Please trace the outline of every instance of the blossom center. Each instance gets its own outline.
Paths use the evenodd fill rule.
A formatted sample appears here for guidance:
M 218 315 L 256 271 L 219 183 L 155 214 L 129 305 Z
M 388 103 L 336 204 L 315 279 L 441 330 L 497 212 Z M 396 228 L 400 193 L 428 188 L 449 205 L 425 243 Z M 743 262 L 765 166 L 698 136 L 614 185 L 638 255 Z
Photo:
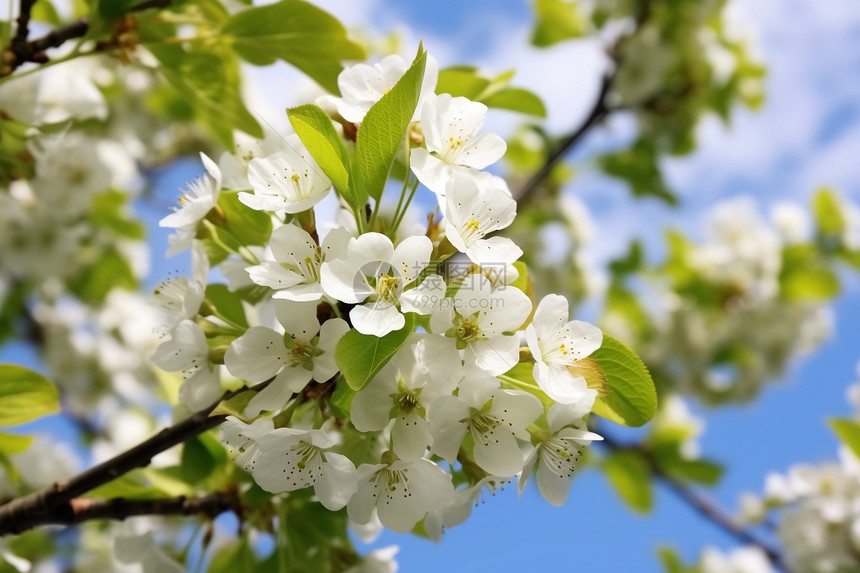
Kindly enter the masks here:
M 572 448 L 568 442 L 559 438 L 552 438 L 544 442 L 540 447 L 540 453 L 542 462 L 555 474 L 561 478 L 571 478 L 580 455 L 580 451 Z

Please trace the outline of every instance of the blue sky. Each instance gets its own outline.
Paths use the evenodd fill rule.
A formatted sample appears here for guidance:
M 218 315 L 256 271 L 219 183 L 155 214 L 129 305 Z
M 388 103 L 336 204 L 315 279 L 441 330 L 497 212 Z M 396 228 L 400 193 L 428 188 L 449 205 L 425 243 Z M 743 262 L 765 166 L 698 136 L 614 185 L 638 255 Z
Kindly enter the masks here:
M 700 128 L 701 147 L 693 156 L 666 162 L 670 182 L 683 198 L 683 208 L 671 212 L 656 202 L 632 203 L 623 187 L 586 175 L 568 190 L 582 198 L 593 212 L 598 230 L 593 247 L 596 261 L 612 256 L 634 235 L 656 240 L 643 221 L 695 229 L 704 209 L 717 200 L 741 194 L 753 195 L 763 208 L 780 199 L 806 200 L 819 185 L 829 184 L 858 202 L 860 196 L 860 4 L 809 0 L 737 0 L 732 3 L 757 39 L 761 57 L 769 65 L 768 102 L 761 112 L 736 112 L 730 130 L 709 119 Z M 494 497 L 488 495 L 466 523 L 448 532 L 440 544 L 386 532 L 372 547 L 399 544 L 402 572 L 548 570 L 650 573 L 660 571 L 653 549 L 662 544 L 674 544 L 691 560 L 705 544 L 730 547 L 734 542 L 659 487 L 654 515 L 636 516 L 623 508 L 598 472 L 586 469 L 575 482 L 569 503 L 561 509 L 548 506 L 531 485 L 520 500 L 511 486 Z M 349 25 L 375 31 L 400 30 L 404 35 L 404 53 L 411 53 L 421 37 L 443 66 L 466 62 L 478 64 L 496 73 L 517 66 L 519 82 L 543 94 L 550 108 L 549 128 L 560 134 L 577 125 L 596 89 L 601 63 L 595 43 L 584 42 L 542 52 L 524 47 L 528 34 L 529 7 L 527 2 L 479 1 L 396 2 L 392 0 L 321 1 Z M 819 352 L 794 364 L 785 379 L 767 389 L 758 403 L 708 412 L 708 427 L 701 444 L 706 455 L 729 465 L 726 477 L 714 494 L 726 507 L 735 507 L 737 494 L 743 490 L 760 491 L 765 473 L 784 470 L 796 461 L 816 462 L 835 458 L 836 442 L 823 422 L 826 416 L 849 413 L 843 394 L 855 378 L 855 364 L 860 355 L 860 287 L 854 279 L 836 306 L 836 334 Z M 164 214 L 159 207 L 143 207 L 151 226 L 153 269 L 150 288 L 171 270 L 188 268 L 184 257 L 164 261 L 167 234 L 153 224 Z M 194 161 L 163 172 L 158 179 L 159 195 L 173 200 L 182 184 L 202 170 Z M 283 126 L 284 90 L 270 89 L 254 94 L 255 109 L 275 126 Z M 305 99 L 310 87 L 283 65 L 265 70 L 293 88 L 295 101 Z M 589 141 L 592 146 L 626 131 L 623 121 L 615 121 Z M 3 360 L 28 360 L 20 346 L 0 350 Z M 518 118 L 502 113 L 489 121 L 502 132 Z

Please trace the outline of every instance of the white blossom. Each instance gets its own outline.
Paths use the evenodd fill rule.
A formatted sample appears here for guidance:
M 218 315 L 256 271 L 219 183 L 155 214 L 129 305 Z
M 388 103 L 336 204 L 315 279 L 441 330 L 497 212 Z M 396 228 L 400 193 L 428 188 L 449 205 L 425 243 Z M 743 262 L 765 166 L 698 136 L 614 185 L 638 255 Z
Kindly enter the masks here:
M 535 396 L 521 391 L 498 389 L 498 380 L 489 376 L 468 376 L 460 384 L 458 396 L 446 395 L 441 396 L 432 402 L 430 423 L 433 440 L 432 452 L 442 457 L 450 463 L 454 463 L 464 437 L 468 431 L 474 440 L 473 458 L 482 469 L 495 476 L 511 477 L 523 469 L 523 457 L 517 439 L 528 439 L 527 426 L 535 421 L 542 411 L 541 404 Z
M 506 144 L 499 135 L 488 133 L 480 133 L 487 113 L 487 105 L 471 101 L 464 97 L 453 97 L 447 93 L 426 100 L 420 109 L 420 123 L 426 148 L 417 148 L 411 151 L 410 164 L 413 172 L 424 185 L 438 195 L 444 196 L 449 180 L 455 172 L 472 174 L 498 161 L 506 151 Z
M 313 379 L 323 383 L 339 370 L 334 361 L 334 349 L 340 339 L 349 329 L 347 323 L 341 319 L 329 319 L 321 325 L 316 316 L 316 305 L 312 303 L 300 303 L 277 301 L 275 307 L 279 322 L 286 331 L 286 335 L 261 325 L 252 327 L 230 345 L 225 356 L 225 365 L 232 375 L 250 382 L 257 383 L 274 378 L 268 386 L 255 395 L 246 408 L 245 415 L 255 416 L 264 410 L 274 411 L 282 407 L 293 394 L 300 391 Z
M 264 490 L 276 493 L 313 487 L 318 499 L 327 509 L 335 511 L 344 507 L 357 489 L 356 467 L 345 456 L 330 451 L 338 442 L 338 434 L 332 431 L 285 428 L 275 429 L 256 440 L 260 452 L 253 470 L 254 479 Z
M 454 338 L 458 348 L 465 349 L 467 358 L 478 366 L 493 375 L 499 375 L 511 369 L 519 360 L 520 337 L 503 334 L 518 330 L 528 318 L 532 307 L 530 299 L 519 288 L 507 287 L 493 291 L 490 281 L 482 274 L 467 275 L 454 297 L 444 299 L 431 317 L 430 324 L 432 332 Z
M 596 397 L 596 390 L 589 390 L 578 402 L 569 404 L 553 404 L 546 415 L 549 428 L 548 435 L 534 438 L 536 443 L 529 452 L 518 482 L 518 490 L 521 495 L 533 468 L 537 465 L 537 485 L 542 496 L 552 505 L 561 506 L 566 502 L 575 469 L 582 450 L 594 440 L 603 440 L 600 436 L 586 430 L 584 417 L 590 412 Z
M 422 458 L 408 462 L 400 460 L 394 461 L 389 464 L 362 464 L 358 469 L 358 488 L 347 506 L 349 518 L 358 523 L 366 523 L 371 520 L 373 508 L 376 508 L 379 519 L 386 528 L 399 533 L 407 533 L 435 507 L 449 498 L 453 493 L 451 476 L 431 461 Z
M 535 360 L 534 377 L 541 389 L 556 402 L 571 403 L 580 400 L 588 390 L 585 377 L 572 375 L 568 368 L 598 349 L 602 343 L 602 333 L 597 327 L 582 321 L 569 321 L 569 307 L 567 299 L 558 295 L 547 295 L 538 305 L 532 323 L 526 328 L 526 340 Z
M 169 248 L 166 256 L 172 256 L 190 247 L 199 223 L 217 203 L 220 193 L 222 182 L 222 176 L 219 167 L 207 156 L 201 152 L 200 156 L 207 173 L 188 183 L 179 200 L 179 208 L 159 221 L 159 227 L 175 228 L 175 232 L 169 239 Z
M 246 268 L 252 282 L 277 290 L 272 298 L 296 301 L 318 301 L 325 295 L 320 282 L 320 267 L 324 261 L 344 258 L 351 235 L 343 228 L 332 229 L 326 236 L 320 247 L 307 232 L 296 225 L 288 224 L 274 230 L 270 240 L 270 247 L 275 260 Z
M 294 214 L 308 210 L 325 197 L 331 188 L 331 183 L 305 148 L 298 136 L 293 134 L 286 138 L 286 145 L 278 152 L 272 155 L 252 159 L 248 166 L 248 178 L 254 191 L 254 194 L 243 192 L 239 193 L 239 200 L 251 209 Z
M 399 308 L 401 296 L 405 288 L 412 283 L 429 263 L 433 245 L 426 236 L 417 236 L 406 239 L 395 248 L 389 238 L 379 233 L 367 233 L 355 238 L 350 239 L 345 257 L 322 263 L 320 274 L 322 287 L 330 297 L 343 302 L 357 305 L 349 312 L 353 327 L 361 333 L 380 337 L 405 326 L 405 319 Z
M 219 368 L 210 361 L 210 350 L 202 330 L 195 322 L 185 319 L 172 332 L 171 339 L 162 343 L 151 357 L 152 362 L 157 366 L 167 371 L 181 371 L 184 380 L 179 390 L 179 401 L 194 412 L 210 405 L 221 396 L 221 390 L 219 376 Z

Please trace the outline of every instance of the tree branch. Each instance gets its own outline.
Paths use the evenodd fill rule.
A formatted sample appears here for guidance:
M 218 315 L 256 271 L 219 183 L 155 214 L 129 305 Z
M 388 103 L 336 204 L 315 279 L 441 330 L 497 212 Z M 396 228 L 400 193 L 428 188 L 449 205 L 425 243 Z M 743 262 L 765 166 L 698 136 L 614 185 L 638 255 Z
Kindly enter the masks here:
M 606 98 L 612 82 L 613 76 L 607 74 L 603 79 L 598 96 L 590 113 L 581 126 L 562 141 L 547 157 L 543 165 L 532 176 L 527 182 L 513 193 L 515 199 L 520 202 L 533 192 L 561 159 L 576 145 L 583 139 L 586 134 L 610 112 L 610 108 L 606 105 Z
M 269 385 L 274 377 L 256 386 L 225 393 L 219 400 L 207 408 L 197 412 L 185 420 L 162 430 L 158 434 L 136 446 L 70 479 L 57 482 L 41 490 L 10 501 L 0 507 L 0 536 L 12 533 L 19 533 L 45 523 L 62 523 L 75 518 L 70 501 L 137 468 L 146 467 L 154 456 L 164 451 L 223 423 L 228 415 L 210 415 L 220 403 L 248 390 L 259 390 Z
M 27 41 L 30 11 L 36 0 L 21 0 L 21 14 L 19 15 L 16 35 L 2 54 L 2 62 L 0 62 L 0 77 L 11 75 L 17 68 L 27 62 L 44 63 L 48 61 L 45 51 L 50 48 L 58 47 L 69 40 L 85 36 L 89 28 L 89 19 L 84 16 L 68 24 L 57 28 L 40 38 Z M 165 8 L 171 6 L 172 0 L 145 0 L 128 9 L 128 14 L 154 8 Z
M 718 503 L 703 492 L 699 491 L 668 475 L 638 446 L 629 446 L 621 445 L 603 431 L 599 433 L 604 438 L 601 443 L 611 450 L 631 450 L 639 452 L 647 460 L 650 469 L 654 476 L 660 479 L 674 494 L 702 516 L 745 545 L 756 546 L 764 552 L 776 570 L 788 573 L 789 569 L 786 565 L 781 551 L 761 539 L 751 531 L 734 520 Z
M 71 498 L 60 511 L 52 515 L 45 515 L 43 519 L 37 523 L 32 523 L 31 527 L 46 525 L 73 525 L 87 521 L 100 519 L 123 520 L 129 517 L 145 515 L 204 515 L 213 518 L 228 510 L 240 514 L 242 506 L 236 492 L 216 492 L 201 497 L 187 498 L 183 496 L 172 498 L 138 500 L 123 498 L 102 499 L 80 498 Z

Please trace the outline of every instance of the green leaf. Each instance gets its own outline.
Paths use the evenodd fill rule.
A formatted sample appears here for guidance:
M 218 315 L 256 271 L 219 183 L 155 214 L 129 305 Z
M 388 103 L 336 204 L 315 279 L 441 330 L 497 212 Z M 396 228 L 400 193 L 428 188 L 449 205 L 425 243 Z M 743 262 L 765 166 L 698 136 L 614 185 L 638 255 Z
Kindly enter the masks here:
M 446 93 L 456 97 L 466 97 L 472 100 L 477 100 L 484 91 L 490 85 L 491 79 L 480 76 L 476 68 L 469 66 L 459 66 L 452 68 L 448 68 L 440 71 L 439 74 L 436 89 L 436 93 L 441 94 Z
M 215 409 L 211 412 L 210 416 L 224 415 L 233 416 L 246 423 L 251 423 L 254 419 L 249 419 L 244 416 L 245 409 L 250 401 L 259 392 L 252 390 L 246 390 L 227 400 L 221 401 Z
M 533 372 L 534 364 L 531 362 L 520 362 L 510 370 L 497 378 L 516 389 L 525 391 L 531 393 L 539 399 L 546 409 L 548 408 L 555 402 L 545 394 L 533 377 Z
M 629 450 L 616 450 L 611 453 L 604 463 L 603 468 L 609 481 L 621 499 L 633 510 L 640 513 L 646 513 L 651 510 L 653 503 L 653 491 L 650 472 L 647 462 L 641 455 Z
M 141 472 L 133 472 L 119 477 L 86 493 L 85 497 L 99 498 L 103 499 L 108 498 L 122 497 L 132 499 L 155 499 L 164 497 L 166 492 L 144 483 Z
M 223 45 L 210 47 L 211 51 L 186 51 L 177 45 L 149 45 L 150 51 L 164 64 L 158 68 L 179 95 L 193 105 L 196 117 L 208 127 L 227 148 L 232 147 L 232 131 L 238 129 L 258 138 L 263 138 L 264 134 L 256 120 L 246 108 L 240 94 L 240 73 L 237 59 Z
M 53 4 L 50 0 L 41 0 L 33 4 L 31 11 L 31 20 L 35 21 L 44 22 L 56 26 L 62 25 L 62 21 Z
M 362 204 L 368 195 L 378 201 L 381 196 L 392 164 L 416 108 L 423 80 L 427 55 L 423 48 L 419 48 L 418 54 L 410 67 L 400 80 L 377 102 L 368 111 L 357 133 L 356 147 L 352 170 L 355 180 L 353 188 L 356 193 L 356 199 Z
M 70 286 L 75 293 L 84 301 L 98 303 L 102 302 L 110 291 L 117 288 L 132 290 L 138 288 L 138 282 L 126 259 L 112 247 L 103 253 L 96 263 L 85 269 Z
M 480 101 L 489 107 L 513 111 L 531 115 L 542 118 L 546 116 L 546 109 L 542 101 L 537 95 L 530 91 L 522 88 L 515 88 L 511 87 L 500 91 Z
M 653 418 L 657 405 L 657 397 L 654 383 L 646 367 L 638 356 L 619 341 L 604 333 L 602 347 L 589 356 L 605 371 L 611 393 L 596 400 L 593 412 L 616 423 L 627 426 L 641 426 Z
M 217 311 L 217 315 L 222 317 L 239 326 L 247 328 L 248 324 L 242 304 L 242 300 L 238 293 L 231 292 L 226 284 L 214 283 L 206 286 L 205 298 Z
M 273 227 L 271 217 L 267 213 L 248 208 L 238 200 L 238 192 L 222 192 L 219 197 L 217 204 L 221 209 L 225 219 L 224 226 L 237 240 L 241 245 L 257 245 L 262 246 L 268 244 Z
M 232 41 L 234 50 L 242 59 L 259 66 L 270 65 L 278 59 L 283 59 L 301 70 L 330 92 L 338 94 L 337 77 L 342 69 L 341 60 L 360 60 L 365 58 L 364 48 L 347 38 L 345 29 L 335 17 L 311 4 L 298 0 L 283 0 L 274 4 L 251 8 L 237 13 L 222 27 L 222 34 Z
M 189 483 L 197 483 L 201 482 L 211 475 L 219 465 L 217 457 L 217 451 L 213 445 L 205 443 L 203 436 L 198 436 L 190 439 L 185 442 L 182 449 L 180 465 L 182 475 Z M 220 449 L 220 444 L 215 443 Z
M 506 72 L 493 79 L 481 76 L 476 68 L 469 66 L 458 66 L 440 71 L 436 89 L 437 93 L 447 93 L 455 97 L 461 96 L 483 103 L 488 106 L 542 117 L 546 117 L 546 109 L 540 98 L 532 92 L 522 88 L 508 87 L 514 72 Z
M 93 199 L 91 214 L 92 223 L 110 230 L 119 236 L 139 241 L 145 239 L 145 227 L 141 222 L 134 219 L 125 212 L 128 194 L 116 191 L 111 191 L 96 195 Z
M 301 140 L 319 166 L 337 190 L 347 201 L 350 205 L 357 209 L 363 208 L 363 202 L 356 204 L 355 199 L 350 189 L 349 159 L 345 145 L 335 129 L 330 118 L 321 107 L 311 104 L 307 104 L 297 107 L 287 109 L 287 114 L 291 124 Z
M 842 211 L 841 202 L 837 194 L 831 189 L 824 188 L 818 191 L 813 198 L 813 210 L 819 233 L 823 235 L 837 235 L 843 233 L 845 226 L 845 221 Z
M 640 139 L 629 148 L 606 155 L 597 158 L 598 164 L 608 175 L 624 180 L 629 186 L 634 195 L 638 197 L 654 197 L 672 205 L 677 205 L 677 199 L 670 189 L 665 184 L 658 164 L 659 153 L 654 143 L 644 139 Z
M 852 419 L 838 418 L 834 418 L 827 421 L 831 428 L 845 445 L 853 452 L 855 456 L 860 457 L 860 423 Z
M 347 383 L 354 390 L 359 391 L 370 382 L 406 341 L 415 329 L 415 318 L 414 313 L 407 313 L 405 326 L 400 330 L 392 332 L 382 337 L 361 334 L 356 330 L 351 330 L 342 337 L 335 350 L 335 360 Z
M 135 0 L 98 0 L 98 11 L 105 19 L 114 19 L 126 13 L 131 6 L 135 3 Z
M 26 450 L 30 446 L 34 439 L 34 436 L 24 436 L 0 432 L 0 453 L 7 455 L 11 455 L 20 453 Z
M 351 403 L 356 393 L 347 383 L 338 383 L 331 397 L 330 404 L 333 409 L 339 418 L 348 418 L 351 411 Z
M 42 375 L 25 367 L 14 364 L 0 364 L 0 426 L 14 425 L 28 422 L 39 417 L 61 411 L 58 392 L 55 386 Z
M 535 0 L 534 5 L 537 20 L 531 41 L 533 45 L 540 47 L 548 47 L 565 40 L 581 37 L 584 32 L 585 20 L 577 4 L 572 2 L 561 0 Z
M 833 271 L 823 267 L 797 268 L 788 273 L 783 273 L 780 278 L 781 294 L 786 300 L 797 301 L 818 301 L 831 299 L 837 296 L 840 291 L 839 279 Z

